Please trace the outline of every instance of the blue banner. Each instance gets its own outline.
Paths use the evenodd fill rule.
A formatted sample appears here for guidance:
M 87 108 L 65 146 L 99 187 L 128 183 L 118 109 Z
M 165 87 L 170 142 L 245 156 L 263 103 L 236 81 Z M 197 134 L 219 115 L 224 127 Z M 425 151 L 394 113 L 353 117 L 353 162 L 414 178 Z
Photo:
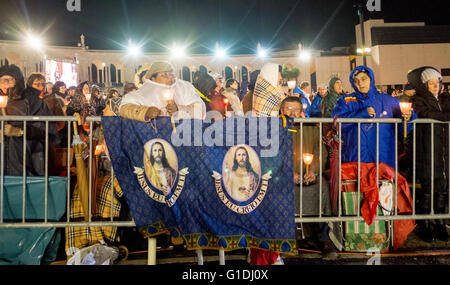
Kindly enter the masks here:
M 142 229 L 148 236 L 175 229 L 181 234 L 189 249 L 219 249 L 230 250 L 247 247 L 264 249 L 291 254 L 295 254 L 295 232 L 292 136 L 282 125 L 278 118 L 251 118 L 235 117 L 217 121 L 183 120 L 172 125 L 170 118 L 162 117 L 147 123 L 116 117 L 102 117 L 102 123 L 105 137 L 115 173 L 122 189 L 137 227 Z

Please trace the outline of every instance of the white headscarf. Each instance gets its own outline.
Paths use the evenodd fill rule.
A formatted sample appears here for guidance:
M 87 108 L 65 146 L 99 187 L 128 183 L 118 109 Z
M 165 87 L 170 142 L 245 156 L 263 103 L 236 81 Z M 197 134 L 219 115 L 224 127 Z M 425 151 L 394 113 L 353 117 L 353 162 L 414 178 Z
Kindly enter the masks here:
M 191 83 L 183 80 L 177 79 L 173 85 L 160 84 L 156 82 L 146 79 L 142 87 L 135 91 L 129 93 L 124 96 L 121 103 L 121 107 L 127 104 L 141 105 L 140 106 L 156 107 L 162 111 L 162 115 L 167 115 L 166 108 L 168 102 L 166 94 L 170 94 L 178 107 L 179 111 L 183 111 L 184 107 L 194 104 L 199 105 L 203 110 L 202 118 L 206 112 L 206 106 Z
M 279 79 L 278 81 L 279 75 L 279 65 L 274 63 L 267 63 L 262 67 L 260 75 L 272 85 L 275 87 L 279 87 L 278 85 Z

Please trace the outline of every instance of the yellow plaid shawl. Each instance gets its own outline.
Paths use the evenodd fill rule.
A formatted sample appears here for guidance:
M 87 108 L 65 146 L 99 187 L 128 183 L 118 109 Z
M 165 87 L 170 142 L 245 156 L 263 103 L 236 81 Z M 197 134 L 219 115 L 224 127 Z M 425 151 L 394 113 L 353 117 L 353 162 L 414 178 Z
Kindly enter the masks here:
M 270 117 L 274 116 L 278 117 L 278 113 L 282 101 L 285 97 L 282 91 L 272 85 L 260 75 L 259 75 L 256 82 L 253 94 L 253 109 L 255 117 Z
M 116 242 L 117 227 L 103 227 L 93 226 L 91 227 L 68 227 L 65 229 L 66 237 L 65 249 L 69 259 L 70 257 L 69 253 L 73 252 L 68 249 L 76 248 L 80 249 L 94 244 L 103 242 L 114 243 Z M 112 205 L 112 214 L 113 218 L 119 217 L 121 205 L 118 199 L 124 195 L 116 178 L 114 180 L 114 192 L 112 192 L 111 181 L 112 180 L 110 176 L 100 177 L 99 190 L 96 198 L 96 210 L 93 218 L 96 220 L 105 220 L 109 221 L 111 217 L 111 203 Z M 84 219 L 79 192 L 78 185 L 76 185 L 71 199 L 70 210 L 70 221 L 78 221 Z

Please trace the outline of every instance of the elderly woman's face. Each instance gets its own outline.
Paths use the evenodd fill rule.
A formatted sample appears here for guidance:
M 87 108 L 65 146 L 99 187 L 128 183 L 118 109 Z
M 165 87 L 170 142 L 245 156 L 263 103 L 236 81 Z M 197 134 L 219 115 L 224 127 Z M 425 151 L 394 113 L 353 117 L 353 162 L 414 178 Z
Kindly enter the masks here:
M 157 76 L 152 79 L 153 81 L 158 83 L 160 84 L 169 85 L 169 86 L 174 84 L 175 82 L 175 74 L 172 69 L 171 71 L 161 72 L 157 73 Z

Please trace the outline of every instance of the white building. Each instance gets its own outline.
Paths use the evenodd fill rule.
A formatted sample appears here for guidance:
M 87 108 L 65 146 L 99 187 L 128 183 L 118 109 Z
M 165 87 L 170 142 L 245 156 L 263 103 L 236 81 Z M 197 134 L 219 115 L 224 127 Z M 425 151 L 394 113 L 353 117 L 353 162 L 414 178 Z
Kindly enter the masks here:
M 192 73 L 198 70 L 205 70 L 220 73 L 226 77 L 244 81 L 249 78 L 249 73 L 262 67 L 265 62 L 275 62 L 281 64 L 289 63 L 299 68 L 301 72 L 298 81 L 311 81 L 313 89 L 319 84 L 328 83 L 332 76 L 338 76 L 343 80 L 344 90 L 353 91 L 348 79 L 352 68 L 363 63 L 363 58 L 350 48 L 337 48 L 327 52 L 317 50 L 311 51 L 312 57 L 306 61 L 298 58 L 299 50 L 289 50 L 273 52 L 269 58 L 262 59 L 254 55 L 236 55 L 220 60 L 211 55 L 189 55 L 183 59 L 175 60 L 170 59 L 169 54 L 153 53 L 144 54 L 136 58 L 127 55 L 125 51 L 90 50 L 85 46 L 84 35 L 78 47 L 45 46 L 39 51 L 22 42 L 0 41 L 0 64 L 16 64 L 23 70 L 25 77 L 34 72 L 46 73 L 49 81 L 56 81 L 55 77 L 60 76 L 59 69 L 70 69 L 76 72 L 76 83 L 88 80 L 104 86 L 121 86 L 126 82 L 134 82 L 134 76 L 141 65 L 158 60 L 170 60 L 180 78 L 191 81 Z M 407 72 L 415 68 L 426 65 L 433 66 L 440 70 L 444 76 L 444 82 L 446 86 L 450 85 L 450 26 L 427 26 L 423 23 L 386 23 L 382 20 L 367 20 L 364 25 L 365 35 L 365 47 L 361 44 L 360 25 L 355 26 L 356 48 L 370 48 L 371 52 L 367 56 L 367 65 L 374 70 L 376 83 L 381 89 L 405 84 Z M 58 75 L 52 74 L 56 68 Z

